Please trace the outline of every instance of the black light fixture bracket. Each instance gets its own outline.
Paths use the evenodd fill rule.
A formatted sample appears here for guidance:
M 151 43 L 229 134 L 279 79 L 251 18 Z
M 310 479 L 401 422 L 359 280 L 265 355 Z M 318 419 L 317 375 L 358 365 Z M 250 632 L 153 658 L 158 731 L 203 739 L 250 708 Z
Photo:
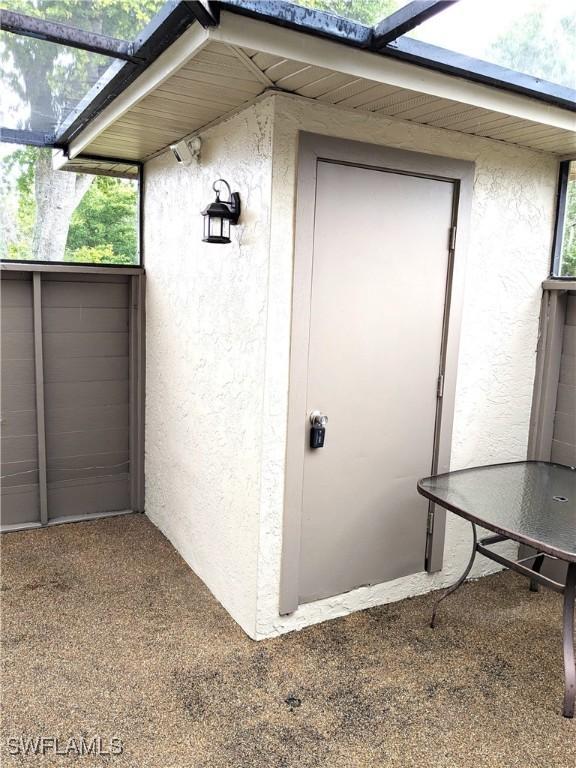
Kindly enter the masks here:
M 240 196 L 238 192 L 231 192 L 230 186 L 226 180 L 222 179 L 218 179 L 213 184 L 213 189 L 216 193 L 216 201 L 227 206 L 230 213 L 229 219 L 231 225 L 237 225 L 241 211 Z M 228 194 L 228 201 L 220 201 L 220 192 L 218 188 L 219 183 L 226 187 Z
M 240 200 L 240 196 L 238 192 L 230 193 L 230 210 L 233 216 L 231 219 L 231 224 L 237 225 L 240 216 L 241 208 Z

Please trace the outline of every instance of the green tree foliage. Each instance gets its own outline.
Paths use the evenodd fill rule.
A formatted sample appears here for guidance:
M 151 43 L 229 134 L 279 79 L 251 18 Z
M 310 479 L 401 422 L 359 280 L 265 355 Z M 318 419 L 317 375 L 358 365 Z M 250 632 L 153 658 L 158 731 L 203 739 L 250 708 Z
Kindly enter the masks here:
M 96 178 L 72 216 L 66 247 L 65 260 L 101 263 L 131 264 L 137 261 L 137 195 L 136 182 L 102 176 Z
M 576 276 L 576 179 L 572 179 L 568 184 L 562 248 L 561 276 Z M 571 163 L 574 168 L 575 163 Z
M 31 147 L 23 147 L 5 157 L 0 164 L 0 213 L 1 219 L 0 258 L 24 260 L 32 258 L 32 241 L 36 211 L 34 195 L 34 170 L 38 149 Z
M 2 60 L 2 84 L 5 92 L 3 122 L 8 127 L 54 133 L 113 61 L 106 57 L 20 35 L 4 34 L 0 42 L 0 56 Z M 3 257 L 58 261 L 63 260 L 69 225 L 73 213 L 88 188 L 87 177 L 53 171 L 47 154 L 36 152 L 33 170 L 34 185 L 16 191 L 23 197 L 18 203 L 18 222 L 21 226 L 17 238 L 6 211 L 1 212 L 3 236 L 0 248 Z M 119 38 L 133 39 L 163 4 L 163 0 L 32 0 L 2 0 L 3 7 L 33 16 L 66 23 L 87 30 Z M 22 167 L 22 174 L 30 173 L 30 164 L 26 160 Z M 117 256 L 125 259 L 128 252 L 125 248 Z M 16 159 L 23 156 L 13 153 Z M 31 188 L 35 204 L 30 195 Z M 29 232 L 31 221 L 33 232 Z
M 100 176 L 93 177 L 93 182 L 72 215 L 69 225 L 65 251 L 60 260 L 79 262 L 130 264 L 137 262 L 137 238 L 138 192 L 137 181 Z M 36 258 L 33 245 L 33 235 L 37 212 L 35 192 L 35 175 L 39 155 L 51 151 L 30 147 L 15 150 L 0 162 L 0 210 L 2 217 L 2 236 L 0 240 L 0 257 L 21 260 L 32 260 Z M 63 171 L 55 171 L 62 175 L 76 175 Z
M 538 11 L 518 17 L 512 28 L 504 31 L 492 47 L 499 63 L 512 69 L 576 89 L 576 11 L 551 20 L 546 12 L 546 7 L 544 3 Z
M 298 4 L 337 15 L 371 26 L 375 24 L 383 18 L 397 9 L 400 4 L 400 0 L 298 0 Z
M 117 264 L 132 263 L 117 260 L 111 247 L 108 243 L 96 246 L 83 246 L 73 251 L 69 259 L 67 254 L 65 261 L 72 261 L 75 263 L 100 264 Z
M 109 59 L 77 49 L 64 47 L 19 35 L 3 35 L 2 54 L 4 63 L 3 80 L 19 98 L 22 103 L 30 105 L 30 114 L 26 117 L 19 111 L 19 127 L 41 130 L 57 126 L 67 115 L 71 106 L 81 99 L 110 63 Z M 2 7 L 46 19 L 61 22 L 114 37 L 132 39 L 162 4 L 161 0 L 46 0 L 3 0 Z

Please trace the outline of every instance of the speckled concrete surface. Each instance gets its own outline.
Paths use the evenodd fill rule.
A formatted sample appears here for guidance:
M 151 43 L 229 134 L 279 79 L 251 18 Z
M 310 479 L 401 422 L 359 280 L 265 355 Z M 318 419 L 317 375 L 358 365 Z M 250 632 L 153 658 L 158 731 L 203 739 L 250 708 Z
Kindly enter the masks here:
M 525 580 L 508 572 L 468 584 L 444 605 L 436 631 L 426 627 L 432 601 L 431 595 L 362 612 L 258 644 L 246 637 L 145 516 L 136 515 L 4 536 L 2 543 L 3 720 L 1 753 L 3 766 L 109 766 L 120 768 L 369 768 L 449 767 L 460 768 L 572 768 L 576 763 L 576 723 L 562 719 L 561 606 L 559 597 L 551 592 L 529 593 Z M 120 756 L 9 756 L 8 739 L 22 735 L 72 738 L 121 738 L 124 750 Z

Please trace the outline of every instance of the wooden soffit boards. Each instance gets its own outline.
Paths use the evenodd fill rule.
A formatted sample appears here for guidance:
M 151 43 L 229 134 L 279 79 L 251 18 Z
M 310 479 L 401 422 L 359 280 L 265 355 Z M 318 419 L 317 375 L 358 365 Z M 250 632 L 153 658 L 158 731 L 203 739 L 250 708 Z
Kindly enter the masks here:
M 210 42 L 174 74 L 123 114 L 88 146 L 87 151 L 91 154 L 103 156 L 114 155 L 122 148 L 121 156 L 130 159 L 143 159 L 229 112 L 251 101 L 268 87 L 254 70 L 250 58 L 222 44 Z
M 221 26 L 211 31 L 211 36 L 224 42 L 233 40 L 267 76 L 276 88 L 344 108 L 375 113 L 507 142 L 560 155 L 576 154 L 576 113 L 502 90 L 319 38 L 314 38 L 280 27 L 268 28 L 267 35 L 261 22 L 223 13 Z
M 345 109 L 367 112 L 502 141 L 563 156 L 576 155 L 576 114 L 536 100 L 383 56 L 234 14 L 222 12 L 220 26 L 205 30 L 194 26 L 179 39 L 70 144 L 71 158 L 80 153 L 136 160 L 144 160 L 184 137 L 249 103 L 268 89 L 287 92 Z
M 367 112 L 502 141 L 561 155 L 576 153 L 576 135 L 573 130 L 548 125 L 494 110 L 471 105 L 467 103 L 357 77 L 248 49 L 242 49 L 258 64 L 263 67 L 263 72 L 273 80 L 276 87 L 317 101 L 352 110 Z
M 140 167 L 138 163 L 132 163 L 124 161 L 94 157 L 78 156 L 72 160 L 66 160 L 58 149 L 53 154 L 53 167 L 57 170 L 63 170 L 78 173 L 84 173 L 137 180 L 140 175 Z

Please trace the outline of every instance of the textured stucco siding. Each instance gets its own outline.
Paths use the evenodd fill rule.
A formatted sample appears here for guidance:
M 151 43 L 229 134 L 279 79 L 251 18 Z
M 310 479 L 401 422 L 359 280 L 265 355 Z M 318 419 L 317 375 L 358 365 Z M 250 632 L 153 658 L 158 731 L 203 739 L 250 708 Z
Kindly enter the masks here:
M 476 164 L 466 276 L 452 450 L 452 468 L 526 458 L 542 281 L 548 275 L 558 163 L 554 157 L 489 140 L 279 95 L 275 97 L 270 268 L 270 292 L 274 299 L 268 319 L 267 383 L 265 391 L 264 418 L 274 425 L 263 445 L 261 515 L 259 555 L 257 637 L 266 637 L 377 604 L 397 600 L 450 584 L 463 569 L 470 552 L 470 525 L 448 515 L 444 569 L 435 575 L 420 574 L 305 605 L 289 616 L 278 616 L 284 484 L 283 473 L 287 399 L 291 295 L 287 289 L 292 271 L 297 145 L 299 130 L 472 161 Z M 479 557 L 472 575 L 479 576 L 499 568 L 491 562 Z
M 553 157 L 497 142 L 275 94 L 203 133 L 200 165 L 181 169 L 166 153 L 146 164 L 145 254 L 147 275 L 146 511 L 231 614 L 252 637 L 263 638 L 373 605 L 439 588 L 454 580 L 469 556 L 470 527 L 456 519 L 448 518 L 444 571 L 432 576 L 421 574 L 305 605 L 289 616 L 278 616 L 284 489 L 297 148 L 299 130 L 473 161 L 476 165 L 468 255 L 452 453 L 452 467 L 525 458 L 537 338 L 541 280 L 547 275 L 553 223 L 557 162 Z M 211 199 L 211 182 L 222 175 L 241 193 L 244 210 L 231 247 L 202 245 L 199 210 Z M 495 566 L 480 559 L 473 575 L 490 572 Z
M 264 362 L 266 328 L 271 162 L 271 101 L 253 106 L 203 133 L 200 162 L 189 167 L 178 167 L 169 151 L 148 162 L 145 168 L 145 264 L 147 272 L 146 457 L 146 512 L 246 632 L 254 634 L 256 600 Z M 202 243 L 202 209 L 215 198 L 211 183 L 222 176 L 242 195 L 242 224 L 231 228 L 233 244 L 225 246 Z

